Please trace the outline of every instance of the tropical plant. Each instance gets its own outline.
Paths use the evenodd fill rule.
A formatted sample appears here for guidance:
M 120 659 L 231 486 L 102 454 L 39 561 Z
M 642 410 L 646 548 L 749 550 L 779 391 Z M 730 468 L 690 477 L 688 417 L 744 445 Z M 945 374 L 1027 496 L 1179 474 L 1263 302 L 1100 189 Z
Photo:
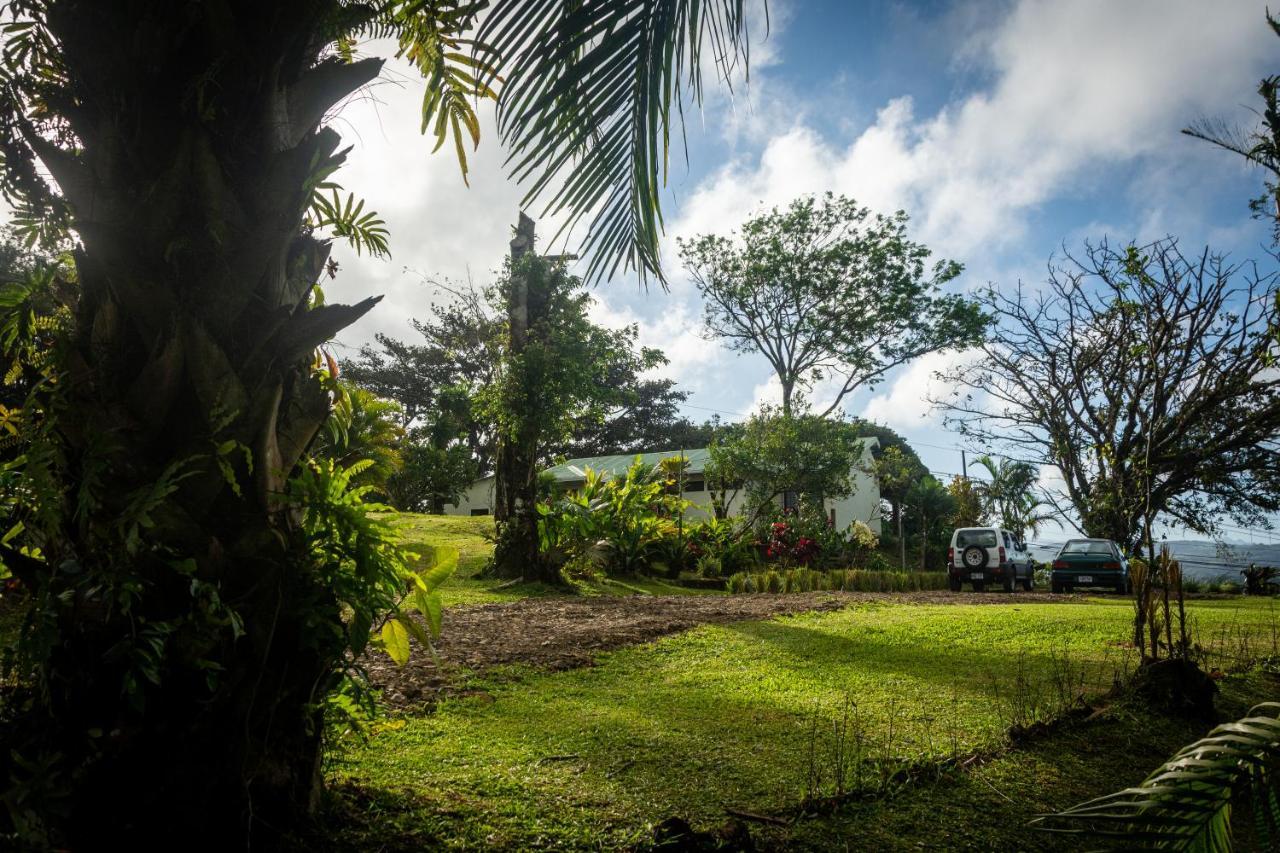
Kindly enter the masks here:
M 1231 828 L 1232 804 L 1238 793 L 1245 792 L 1252 805 L 1259 849 L 1275 849 L 1280 842 L 1280 703 L 1268 702 L 1257 705 L 1242 719 L 1218 726 L 1205 737 L 1179 751 L 1139 785 L 1089 801 L 1053 815 L 1045 815 L 1032 822 L 1047 830 L 1107 841 L 1126 850 L 1230 851 L 1233 847 Z
M 974 460 L 974 464 L 984 469 L 988 475 L 988 480 L 975 482 L 974 486 L 987 523 L 997 525 L 1022 537 L 1029 533 L 1034 537 L 1042 524 L 1053 519 L 1056 514 L 1045 509 L 1049 504 L 1043 499 L 1037 486 L 1038 474 L 1034 466 L 1028 463 L 1003 457 L 996 459 L 985 453 Z
M 451 138 L 461 165 L 477 134 L 476 100 L 497 99 L 499 136 L 509 145 L 511 172 L 571 225 L 588 215 L 589 280 L 628 266 L 660 277 L 658 191 L 671 125 L 670 105 L 701 96 L 701 73 L 718 62 L 726 72 L 746 51 L 742 2 L 499 0 L 488 7 L 465 0 L 395 0 L 370 5 L 327 0 L 201 4 L 83 0 L 14 0 L 6 4 L 0 87 L 0 189 L 25 240 L 76 248 L 77 317 L 39 400 L 24 405 L 24 487 L 40 502 L 6 555 L 34 594 L 19 666 L 29 688 L 6 717 L 0 763 L 7 790 L 25 792 L 23 824 L 42 846 L 158 845 L 183 836 L 213 847 L 267 846 L 318 803 L 325 698 L 347 668 L 353 636 L 332 581 L 348 577 L 362 602 L 399 572 L 388 550 L 345 539 L 338 523 L 308 528 L 297 478 L 324 477 L 323 500 L 336 501 L 336 470 L 310 468 L 305 452 L 331 413 L 334 371 L 315 358 L 316 348 L 375 306 L 372 296 L 352 306 L 323 304 L 313 296 L 320 276 L 334 274 L 328 235 L 378 255 L 388 246 L 380 219 L 332 182 L 348 152 L 333 125 L 344 100 L 377 77 L 383 60 L 359 55 L 357 40 L 387 36 L 424 75 L 423 126 L 441 143 Z M 40 780 L 61 780 L 62 790 L 37 790 Z
M 402 469 L 402 449 L 406 439 L 404 428 L 400 425 L 401 409 L 397 403 L 379 398 L 362 388 L 340 381 L 334 396 L 333 412 L 318 435 L 312 450 L 313 458 L 332 459 L 345 470 L 358 462 L 367 461 L 356 480 L 359 485 L 373 485 L 380 493 L 384 493 L 388 479 Z
M 956 504 L 949 491 L 933 476 L 927 475 L 914 482 L 906 493 L 905 502 L 909 516 L 918 524 L 916 531 L 919 538 L 920 556 L 920 571 L 928 568 L 930 547 L 937 549 L 944 547 L 943 540 L 951 532 L 945 524 L 955 512 Z
M 663 558 L 671 558 L 660 549 L 667 541 L 674 547 L 686 547 L 676 536 L 676 524 L 672 519 L 681 515 L 690 506 L 689 502 L 670 492 L 662 471 L 637 459 L 621 477 L 606 477 L 588 468 L 582 487 L 558 500 L 537 505 L 540 555 L 557 567 L 578 554 L 588 553 L 608 574 L 631 575 L 661 563 L 669 569 Z
M 988 321 L 975 303 L 965 297 L 943 294 L 941 288 L 961 274 L 960 264 L 942 260 L 926 269 L 931 250 L 906 238 L 907 214 L 875 215 L 851 199 L 827 193 L 819 199 L 806 197 L 746 221 L 737 240 L 709 234 L 678 242 L 683 263 L 703 297 L 705 333 L 721 339 L 734 351 L 761 353 L 773 369 L 781 387 L 783 416 L 793 415 L 793 400 L 817 382 L 835 380 L 836 394 L 822 416 L 837 412 L 843 400 L 859 388 L 876 386 L 892 369 L 927 353 L 964 348 L 978 342 Z

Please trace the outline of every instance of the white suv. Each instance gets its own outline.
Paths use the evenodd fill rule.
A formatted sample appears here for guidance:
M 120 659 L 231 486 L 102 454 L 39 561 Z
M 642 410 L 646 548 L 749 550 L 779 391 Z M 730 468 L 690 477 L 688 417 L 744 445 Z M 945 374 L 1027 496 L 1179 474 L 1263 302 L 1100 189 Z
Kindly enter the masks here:
M 1000 583 L 1005 591 L 1012 592 L 1018 582 L 1027 592 L 1034 588 L 1034 562 L 1022 540 L 1009 531 L 996 527 L 959 528 L 953 532 L 949 549 L 947 569 L 951 591 L 960 591 L 964 583 L 971 583 L 975 592 L 983 591 L 988 583 Z

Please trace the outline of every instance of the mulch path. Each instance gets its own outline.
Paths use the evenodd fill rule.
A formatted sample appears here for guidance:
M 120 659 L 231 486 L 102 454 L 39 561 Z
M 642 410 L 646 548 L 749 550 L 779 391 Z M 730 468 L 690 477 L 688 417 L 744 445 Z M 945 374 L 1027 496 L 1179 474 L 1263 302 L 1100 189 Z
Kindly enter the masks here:
M 913 593 L 863 593 L 827 592 L 717 596 L 608 596 L 522 599 L 518 601 L 452 608 L 445 611 L 442 636 L 436 648 L 443 667 L 438 669 L 428 653 L 416 648 L 406 666 L 398 667 L 382 652 L 372 652 L 363 660 L 374 686 L 382 689 L 384 705 L 403 710 L 430 708 L 439 694 L 450 691 L 452 676 L 460 670 L 482 671 L 505 664 L 524 664 L 550 671 L 589 666 L 602 651 L 636 645 L 702 625 L 765 619 L 785 614 L 832 611 L 863 602 L 942 604 L 1064 603 L 1076 599 L 1072 596 L 1020 592 L 1012 596 L 999 593 L 958 593 L 930 591 Z

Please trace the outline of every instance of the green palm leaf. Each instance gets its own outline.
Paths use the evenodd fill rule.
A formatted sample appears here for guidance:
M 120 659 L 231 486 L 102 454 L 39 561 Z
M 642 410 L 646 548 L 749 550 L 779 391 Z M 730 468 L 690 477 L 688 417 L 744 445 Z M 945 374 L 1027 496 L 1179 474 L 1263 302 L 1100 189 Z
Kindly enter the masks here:
M 510 151 L 507 163 L 514 177 L 527 185 L 524 205 L 542 199 L 544 215 L 568 214 L 556 238 L 569 231 L 590 213 L 592 217 L 583 248 L 589 257 L 586 279 L 596 282 L 626 268 L 663 280 L 658 251 L 662 222 L 659 199 L 668 168 L 673 106 L 682 116 L 685 94 L 701 104 L 704 46 L 727 81 L 736 63 L 747 59 L 748 43 L 743 0 L 497 0 L 480 28 L 478 41 L 497 52 L 507 79 L 498 104 L 498 132 Z
M 1251 793 L 1259 842 L 1268 850 L 1280 843 L 1280 801 L 1277 797 L 1277 769 L 1280 765 L 1280 703 L 1268 702 L 1254 707 L 1246 718 L 1216 727 L 1209 735 L 1181 750 L 1140 785 L 1089 801 L 1059 813 L 1039 817 L 1033 822 L 1045 830 L 1115 841 L 1128 850 L 1173 850 L 1224 853 L 1232 849 L 1230 821 L 1233 792 L 1246 783 Z

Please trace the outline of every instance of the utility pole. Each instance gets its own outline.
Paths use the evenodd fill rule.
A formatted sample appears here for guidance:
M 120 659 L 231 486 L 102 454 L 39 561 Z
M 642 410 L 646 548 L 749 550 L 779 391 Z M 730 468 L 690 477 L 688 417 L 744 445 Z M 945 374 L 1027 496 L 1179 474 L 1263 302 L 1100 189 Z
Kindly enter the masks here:
M 967 481 L 967 461 L 966 452 L 962 447 L 961 451 L 962 471 L 962 475 Z

